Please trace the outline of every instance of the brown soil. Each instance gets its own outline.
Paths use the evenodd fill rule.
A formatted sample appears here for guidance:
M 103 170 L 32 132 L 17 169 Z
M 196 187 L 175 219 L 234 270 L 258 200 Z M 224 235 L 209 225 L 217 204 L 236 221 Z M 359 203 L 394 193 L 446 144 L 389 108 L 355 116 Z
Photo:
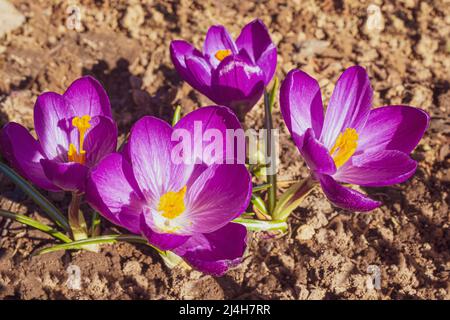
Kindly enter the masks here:
M 384 22 L 383 30 L 378 33 L 365 31 L 368 1 L 213 1 L 164 1 L 80 0 L 82 29 L 78 31 L 66 29 L 68 1 L 35 1 L 13 0 L 14 5 L 27 17 L 24 24 L 0 40 L 0 126 L 9 121 L 19 122 L 32 129 L 32 109 L 37 93 L 48 90 L 61 92 L 75 79 L 84 74 L 92 74 L 104 84 L 109 95 L 122 138 L 134 121 L 148 114 L 170 119 L 175 105 L 181 104 L 185 113 L 209 102 L 178 77 L 170 61 L 168 47 L 172 39 L 183 38 L 200 46 L 210 24 L 224 24 L 235 37 L 244 24 L 259 16 L 268 25 L 279 52 L 278 76 L 282 79 L 287 71 L 297 66 L 318 78 L 327 98 L 339 74 L 347 67 L 358 63 L 368 70 L 375 91 L 374 106 L 390 104 L 408 104 L 426 109 L 432 117 L 430 128 L 412 156 L 420 162 L 416 175 L 406 183 L 390 187 L 363 190 L 386 204 L 371 213 L 350 213 L 333 208 L 319 191 L 314 191 L 290 219 L 291 229 L 287 236 L 277 239 L 264 239 L 254 234 L 243 263 L 223 277 L 217 278 L 182 269 L 170 271 L 151 249 L 124 243 L 102 247 L 101 253 L 79 252 L 61 252 L 40 256 L 31 256 L 33 250 L 53 243 L 46 235 L 0 218 L 0 299 L 31 299 L 228 299 L 237 298 L 260 299 L 398 299 L 410 298 L 429 299 L 450 299 L 449 164 L 449 135 L 450 5 L 448 1 L 388 0 L 373 1 L 381 6 Z M 0 175 L 0 207 L 32 216 L 41 221 L 48 221 L 32 202 L 4 177 Z M 282 173 L 288 180 L 306 177 L 307 171 L 282 122 L 277 107 L 274 119 L 283 132 Z M 74 265 L 81 267 L 82 291 L 67 288 L 68 268 Z M 370 264 L 381 268 L 381 290 L 370 289 L 367 285 Z M 247 117 L 248 127 L 262 126 L 262 106 L 257 106 Z M 51 200 L 64 210 L 69 200 L 61 194 L 51 194 Z

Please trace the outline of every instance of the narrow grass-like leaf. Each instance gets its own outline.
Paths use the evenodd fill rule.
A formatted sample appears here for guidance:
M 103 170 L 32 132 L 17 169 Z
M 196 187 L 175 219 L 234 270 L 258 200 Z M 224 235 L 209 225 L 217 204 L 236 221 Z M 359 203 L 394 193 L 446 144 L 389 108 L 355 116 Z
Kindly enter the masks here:
M 177 122 L 181 119 L 181 107 L 182 106 L 178 105 L 175 110 L 172 120 L 172 126 L 175 126 Z
M 233 222 L 241 224 L 245 226 L 248 230 L 255 231 L 273 231 L 278 230 L 283 232 L 287 230 L 288 226 L 286 222 L 287 221 L 273 220 L 265 221 L 254 219 L 236 218 L 238 219 L 233 220 Z
M 157 250 L 159 253 L 164 252 L 150 245 L 145 238 L 137 235 L 130 235 L 116 234 L 114 235 L 107 235 L 89 238 L 68 243 L 57 245 L 50 247 L 42 249 L 36 252 L 38 255 L 57 251 L 62 250 L 75 250 L 79 249 L 84 246 L 90 245 L 114 243 L 121 241 L 143 244 L 150 246 Z
M 253 186 L 252 190 L 253 192 L 254 193 L 265 190 L 271 187 L 271 184 L 267 183 L 269 184 L 262 184 L 257 186 Z
M 70 229 L 68 221 L 64 215 L 46 198 L 40 193 L 27 181 L 18 174 L 12 169 L 0 161 L 0 171 L 6 176 L 14 183 L 34 201 L 38 206 L 42 208 L 55 223 L 66 231 L 69 231 Z
M 47 225 L 41 223 L 29 217 L 0 209 L 0 216 L 14 220 L 25 225 L 29 226 L 46 233 L 57 239 L 58 239 L 66 243 L 73 241 L 69 237 L 62 233 Z
M 263 199 L 262 198 L 258 196 L 252 195 L 251 200 L 252 204 L 262 213 L 265 215 L 269 214 L 268 213 L 266 206 Z
M 100 232 L 101 218 L 97 211 L 94 211 L 92 218 L 91 228 L 90 233 L 91 236 L 95 237 L 100 235 Z

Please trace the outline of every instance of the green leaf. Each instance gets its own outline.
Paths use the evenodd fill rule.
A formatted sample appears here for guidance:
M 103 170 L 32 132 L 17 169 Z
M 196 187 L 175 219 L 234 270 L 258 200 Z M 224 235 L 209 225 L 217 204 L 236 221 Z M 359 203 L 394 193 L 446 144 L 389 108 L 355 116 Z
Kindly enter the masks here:
M 259 186 L 253 186 L 252 191 L 254 193 L 268 189 L 271 187 L 271 184 L 267 183 L 268 184 L 257 185 Z
M 266 221 L 254 219 L 236 218 L 238 219 L 233 220 L 232 222 L 238 223 L 244 225 L 248 230 L 257 231 L 274 231 L 278 230 L 284 232 L 287 230 L 288 226 L 286 221 L 274 220 L 270 220 Z
M 154 248 L 160 253 L 164 252 L 150 245 L 145 238 L 135 235 L 131 235 L 116 234 L 112 235 L 107 235 L 89 238 L 68 243 L 57 245 L 39 250 L 34 254 L 39 254 L 37 255 L 63 250 L 75 250 L 80 249 L 80 247 L 91 245 L 102 244 L 115 243 L 119 241 L 131 242 L 134 243 L 145 244 Z
M 280 197 L 274 210 L 272 215 L 273 219 L 286 221 L 289 216 L 302 202 L 316 186 L 318 184 L 310 177 L 302 181 L 296 183 L 286 190 Z
M 94 237 L 100 235 L 100 232 L 101 218 L 98 212 L 96 211 L 94 211 L 92 218 L 91 226 L 90 235 Z
M 181 119 L 181 107 L 182 106 L 178 105 L 175 110 L 172 120 L 172 126 L 175 126 L 177 122 Z
M 6 165 L 0 161 L 0 171 L 6 176 L 14 183 L 24 192 L 40 207 L 41 207 L 55 223 L 66 231 L 69 231 L 70 229 L 68 221 L 64 215 L 46 198 L 40 193 L 27 181 Z
M 268 214 L 268 212 L 265 204 L 263 199 L 262 198 L 258 196 L 252 195 L 251 200 L 252 204 L 262 213 L 266 215 Z
M 55 238 L 60 240 L 66 243 L 73 241 L 69 237 L 62 233 L 47 225 L 41 223 L 29 217 L 0 209 L 0 216 L 7 218 L 12 219 L 18 222 L 44 232 L 50 235 Z
M 170 251 L 166 251 L 161 253 L 160 254 L 160 255 L 164 262 L 166 266 L 170 269 L 172 269 L 179 265 L 184 261 L 181 257 Z

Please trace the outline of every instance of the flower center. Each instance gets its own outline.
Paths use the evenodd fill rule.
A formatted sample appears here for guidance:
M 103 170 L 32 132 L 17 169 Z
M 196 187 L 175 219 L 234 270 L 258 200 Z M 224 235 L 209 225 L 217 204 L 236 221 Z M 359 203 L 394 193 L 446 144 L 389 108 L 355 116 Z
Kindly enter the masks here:
M 84 141 L 86 132 L 91 126 L 90 122 L 91 118 L 88 114 L 81 117 L 74 117 L 72 120 L 72 125 L 78 129 L 79 135 L 79 151 L 72 142 L 69 146 L 68 157 L 69 162 L 76 162 L 81 164 L 85 164 L 86 158 L 86 152 L 83 148 Z
M 340 133 L 335 143 L 330 152 L 331 156 L 332 156 L 335 163 L 336 167 L 342 166 L 345 162 L 349 160 L 356 150 L 358 138 L 358 134 L 355 129 L 351 128 L 346 128 L 344 132 Z
M 158 207 L 158 211 L 162 212 L 162 216 L 169 219 L 173 219 L 177 217 L 183 213 L 186 209 L 184 199 L 186 192 L 187 188 L 185 185 L 182 189 L 177 192 L 171 191 L 166 193 L 162 196 L 160 198 Z
M 215 54 L 216 60 L 217 58 L 220 62 L 221 61 L 227 57 L 227 56 L 231 55 L 232 51 L 229 49 L 221 49 L 223 50 L 218 50 Z

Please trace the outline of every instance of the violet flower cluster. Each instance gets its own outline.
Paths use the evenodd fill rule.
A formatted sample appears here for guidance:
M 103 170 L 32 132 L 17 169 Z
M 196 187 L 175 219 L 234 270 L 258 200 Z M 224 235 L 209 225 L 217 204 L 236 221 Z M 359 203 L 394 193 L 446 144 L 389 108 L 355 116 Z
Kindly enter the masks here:
M 61 95 L 50 91 L 38 96 L 34 109 L 34 127 L 37 139 L 18 123 L 9 123 L 0 131 L 0 149 L 2 154 L 19 173 L 39 187 L 51 191 L 68 191 L 78 196 L 84 194 L 89 204 L 109 221 L 145 238 L 149 244 L 163 251 L 171 251 L 202 272 L 220 276 L 241 261 L 247 245 L 247 227 L 232 221 L 246 212 L 252 197 L 252 178 L 246 166 L 223 158 L 230 153 L 226 141 L 222 141 L 223 152 L 217 156 L 223 161 L 210 161 L 194 151 L 191 161 L 175 163 L 171 156 L 177 144 L 173 140 L 173 132 L 181 129 L 194 137 L 195 122 L 202 123 L 203 130 L 214 129 L 225 140 L 228 130 L 239 130 L 246 113 L 255 105 L 274 76 L 277 60 L 277 52 L 266 27 L 260 20 L 255 20 L 244 27 L 235 42 L 223 26 L 213 26 L 208 30 L 202 52 L 184 40 L 176 40 L 169 45 L 173 63 L 181 78 L 218 105 L 200 108 L 186 115 L 172 127 L 162 120 L 147 115 L 135 123 L 124 147 L 117 151 L 117 126 L 113 119 L 109 99 L 99 82 L 89 76 L 78 79 Z M 291 70 L 280 88 L 280 106 L 283 118 L 300 152 L 311 172 L 311 180 L 320 185 L 327 198 L 337 207 L 355 211 L 374 210 L 380 203 L 343 184 L 357 185 L 365 187 L 384 186 L 403 182 L 414 174 L 418 165 L 409 155 L 418 144 L 428 126 L 429 116 L 420 109 L 403 105 L 382 107 L 371 110 L 373 92 L 366 72 L 362 67 L 354 66 L 346 70 L 338 80 L 325 113 L 318 82 L 303 71 Z M 195 144 L 206 144 L 200 139 Z
M 235 42 L 224 27 L 220 25 L 210 27 L 206 35 L 202 51 L 197 50 L 189 43 L 183 40 L 172 41 L 170 45 L 170 52 L 173 63 L 180 76 L 194 88 L 219 105 L 227 106 L 233 109 L 242 121 L 245 115 L 258 101 L 262 95 L 265 87 L 272 79 L 276 70 L 277 58 L 277 51 L 263 22 L 257 19 L 251 22 L 244 27 Z

